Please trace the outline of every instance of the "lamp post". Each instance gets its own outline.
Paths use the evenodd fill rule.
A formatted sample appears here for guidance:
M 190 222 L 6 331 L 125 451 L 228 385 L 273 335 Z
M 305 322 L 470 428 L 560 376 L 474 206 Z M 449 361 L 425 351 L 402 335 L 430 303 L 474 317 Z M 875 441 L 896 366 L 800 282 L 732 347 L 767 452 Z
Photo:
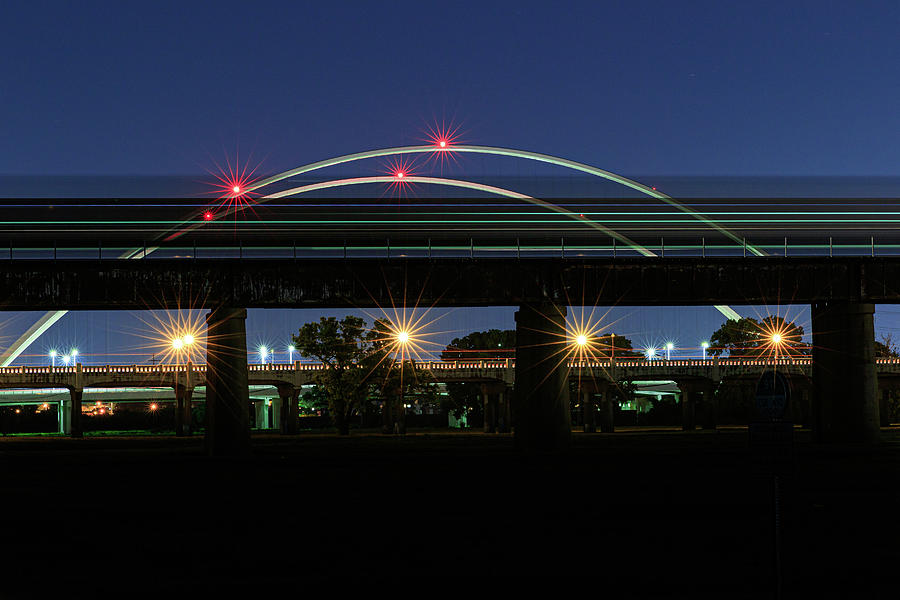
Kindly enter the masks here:
M 296 349 L 294 345 L 289 345 L 287 349 L 289 354 L 289 363 L 293 364 L 293 354 Z
M 671 352 L 674 348 L 674 344 L 672 342 L 668 342 L 665 347 L 666 351 L 666 359 L 667 361 L 671 359 Z
M 262 345 L 259 349 L 259 353 L 261 364 L 265 364 L 267 356 L 268 356 L 268 351 L 267 347 L 263 346 Z
M 51 366 L 55 368 L 55 360 L 57 355 L 57 351 L 55 349 L 51 349 L 49 353 L 49 355 L 51 359 Z
M 73 364 L 77 363 L 78 350 L 76 349 L 72 349 L 71 353 L 72 359 Z
M 707 350 L 709 347 L 709 342 L 707 341 L 703 341 L 702 343 L 701 341 L 701 345 L 703 356 L 703 360 L 707 360 Z

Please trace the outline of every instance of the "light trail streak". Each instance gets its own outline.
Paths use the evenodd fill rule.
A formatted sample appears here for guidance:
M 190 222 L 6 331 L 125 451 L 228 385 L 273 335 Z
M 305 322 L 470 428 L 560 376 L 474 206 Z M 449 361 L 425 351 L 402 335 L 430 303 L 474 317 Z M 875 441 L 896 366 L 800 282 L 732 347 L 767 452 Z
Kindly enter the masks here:
M 443 148 L 432 145 L 419 145 L 378 149 L 336 157 L 301 166 L 257 181 L 248 187 L 246 191 L 253 191 L 291 177 L 312 171 L 351 162 L 384 156 L 441 152 L 458 152 L 511 157 L 541 162 L 579 171 L 603 178 L 628 187 L 666 203 L 704 223 L 739 244 L 743 244 L 744 240 L 698 212 L 686 206 L 669 196 L 638 182 L 608 171 L 582 163 L 550 155 L 522 150 L 496 147 L 469 145 L 453 145 Z M 748 244 L 747 250 L 758 256 L 765 256 L 764 252 Z

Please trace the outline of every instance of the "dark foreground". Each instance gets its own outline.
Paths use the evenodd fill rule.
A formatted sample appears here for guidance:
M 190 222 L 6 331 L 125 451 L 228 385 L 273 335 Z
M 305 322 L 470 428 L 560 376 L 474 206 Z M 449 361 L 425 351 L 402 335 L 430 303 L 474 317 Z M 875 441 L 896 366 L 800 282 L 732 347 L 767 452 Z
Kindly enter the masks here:
M 571 452 L 557 456 L 525 457 L 514 453 L 511 437 L 473 434 L 420 434 L 397 438 L 374 435 L 254 437 L 254 457 L 244 460 L 206 459 L 200 438 L 0 439 L 2 530 L 2 598 L 35 597 L 64 590 L 72 598 L 113 592 L 128 597 L 152 591 L 202 594 L 215 584 L 248 586 L 260 593 L 271 587 L 308 591 L 309 580 L 326 578 L 337 592 L 353 577 L 403 591 L 411 577 L 435 576 L 444 590 L 470 590 L 478 577 L 514 587 L 535 576 L 565 577 L 570 584 L 636 596 L 655 592 L 684 597 L 700 592 L 729 597 L 775 597 L 773 478 L 747 446 L 747 430 L 712 432 L 624 432 L 611 435 L 576 435 Z M 795 464 L 782 478 L 782 568 L 784 597 L 892 597 L 900 585 L 900 492 L 900 434 L 886 430 L 884 443 L 874 449 L 812 446 L 801 432 L 795 446 Z

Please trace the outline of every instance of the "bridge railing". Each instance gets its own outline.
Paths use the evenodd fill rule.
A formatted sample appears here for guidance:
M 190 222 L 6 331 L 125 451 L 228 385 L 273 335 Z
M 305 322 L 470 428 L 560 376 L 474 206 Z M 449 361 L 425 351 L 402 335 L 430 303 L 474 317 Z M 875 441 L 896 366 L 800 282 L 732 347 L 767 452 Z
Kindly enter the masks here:
M 644 368 L 657 369 L 712 367 L 745 367 L 812 366 L 812 357 L 771 359 L 757 358 L 659 359 L 648 360 L 634 359 L 622 359 L 599 361 L 569 361 L 566 366 L 573 369 L 584 368 L 619 368 Z M 124 365 L 78 365 L 72 366 L 24 365 L 0 367 L 0 375 L 53 374 L 64 375 L 77 373 L 80 368 L 82 375 L 131 374 L 165 374 L 186 372 L 188 364 Z M 486 359 L 482 360 L 439 361 L 424 361 L 416 363 L 419 367 L 430 370 L 475 370 L 516 368 L 516 359 Z M 249 372 L 276 372 L 280 373 L 318 371 L 324 370 L 326 365 L 318 363 L 298 363 L 248 363 Z M 876 358 L 875 363 L 881 366 L 900 366 L 900 358 Z M 190 364 L 193 373 L 206 373 L 207 364 Z
M 840 239 L 825 236 L 791 237 L 734 240 L 709 237 L 656 237 L 635 240 L 651 257 L 634 248 L 618 243 L 588 244 L 581 238 L 561 238 L 557 244 L 520 243 L 515 239 L 496 239 L 489 243 L 472 238 L 462 243 L 431 243 L 424 239 L 421 243 L 393 244 L 386 240 L 367 245 L 344 244 L 305 246 L 277 244 L 199 245 L 178 245 L 154 244 L 151 249 L 140 240 L 124 245 L 87 242 L 79 247 L 10 245 L 0 248 L 0 260 L 127 260 L 136 250 L 147 249 L 146 259 L 283 259 L 316 258 L 342 259 L 351 258 L 429 258 L 552 257 L 571 258 L 584 257 L 623 258 L 680 256 L 691 257 L 755 257 L 757 251 L 768 257 L 857 256 L 895 256 L 900 254 L 900 244 L 897 239 L 877 239 L 873 236 L 847 236 Z

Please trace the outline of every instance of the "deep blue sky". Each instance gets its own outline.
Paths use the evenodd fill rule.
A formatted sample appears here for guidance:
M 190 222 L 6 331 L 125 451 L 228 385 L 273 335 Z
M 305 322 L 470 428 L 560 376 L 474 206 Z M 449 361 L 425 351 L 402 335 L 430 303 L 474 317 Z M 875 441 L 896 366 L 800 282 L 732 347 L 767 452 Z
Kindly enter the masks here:
M 4 3 L 0 21 L 0 174 L 196 174 L 240 150 L 271 171 L 360 150 L 421 141 L 423 129 L 441 119 L 461 125 L 465 142 L 516 147 L 563 156 L 626 174 L 665 175 L 900 175 L 900 2 L 761 2 L 488 2 L 47 2 L 14 0 Z M 70 313 L 28 352 L 40 355 L 52 347 L 77 346 L 95 362 L 131 361 L 116 355 L 132 349 L 139 319 L 120 313 Z M 624 319 L 616 329 L 643 345 L 673 340 L 680 346 L 694 346 L 725 320 L 714 308 L 627 310 L 615 315 Z M 252 311 L 248 325 L 248 344 L 286 345 L 288 333 L 319 314 L 297 311 Z M 513 327 L 511 307 L 456 312 L 441 321 L 445 341 L 477 329 Z M 0 313 L 0 344 L 12 342 L 38 315 Z M 878 308 L 880 333 L 900 330 L 897 314 Z M 467 166 L 490 173 L 492 165 L 475 161 Z M 45 358 L 31 355 L 19 362 L 39 362 Z M 809 314 L 791 309 L 803 324 Z
M 628 174 L 900 174 L 900 2 L 723 2 L 719 1 L 525 2 L 44 2 L 5 2 L 0 30 L 0 174 L 167 174 L 200 172 L 235 147 L 253 148 L 270 171 L 361 149 L 416 141 L 423 126 L 444 115 L 462 124 L 469 142 L 519 147 L 565 156 Z

